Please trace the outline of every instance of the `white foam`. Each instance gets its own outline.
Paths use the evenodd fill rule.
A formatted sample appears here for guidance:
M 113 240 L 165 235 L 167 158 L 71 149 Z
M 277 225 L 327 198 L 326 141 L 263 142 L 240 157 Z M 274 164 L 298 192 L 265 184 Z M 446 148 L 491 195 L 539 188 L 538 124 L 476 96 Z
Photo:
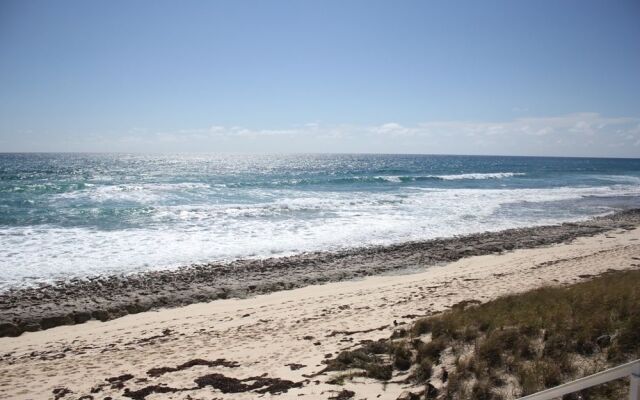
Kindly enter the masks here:
M 468 173 L 464 174 L 442 175 L 435 175 L 432 177 L 439 178 L 445 180 L 471 180 L 494 179 L 500 179 L 512 177 L 517 176 L 522 176 L 526 175 L 525 173 L 505 172 L 499 172 L 497 173 Z
M 401 183 L 404 181 L 414 181 L 424 179 L 458 180 L 473 180 L 496 179 L 502 179 L 517 176 L 523 176 L 527 173 L 507 172 L 498 172 L 496 173 L 467 173 L 461 174 L 441 175 L 407 176 L 387 175 L 375 176 L 374 178 L 393 183 Z M 355 179 L 366 179 L 368 178 L 361 177 Z
M 620 183 L 635 184 L 640 184 L 640 177 L 636 176 L 626 175 L 591 175 L 590 177 L 603 180 Z
M 381 179 L 388 182 L 397 183 L 401 183 L 402 181 L 401 176 L 378 176 L 374 177 L 377 179 Z
M 154 223 L 139 229 L 102 230 L 76 227 L 64 228 L 49 226 L 1 228 L 0 236 L 0 288 L 57 279 L 175 267 L 195 263 L 228 260 L 244 257 L 261 257 L 290 254 L 305 251 L 330 250 L 368 245 L 385 244 L 517 227 L 546 224 L 579 218 L 570 213 L 544 217 L 521 214 L 497 213 L 501 206 L 523 202 L 535 203 L 575 199 L 586 196 L 601 196 L 640 195 L 640 188 L 636 185 L 615 185 L 610 187 L 586 188 L 518 189 L 438 189 L 406 188 L 399 192 L 325 192 L 280 190 L 262 194 L 265 200 L 256 204 L 213 204 L 206 202 L 184 206 L 160 205 L 155 208 Z M 148 193 L 163 189 L 143 187 L 139 189 L 123 190 L 123 194 L 145 192 L 144 200 L 149 200 Z M 116 188 L 109 196 L 119 192 Z

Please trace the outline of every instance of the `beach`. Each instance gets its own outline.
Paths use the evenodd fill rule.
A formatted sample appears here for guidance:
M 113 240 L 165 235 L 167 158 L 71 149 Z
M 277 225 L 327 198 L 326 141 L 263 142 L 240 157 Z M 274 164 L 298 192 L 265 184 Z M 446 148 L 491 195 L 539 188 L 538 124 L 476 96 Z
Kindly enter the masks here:
M 5 1 L 0 2 L 0 361 L 0 400 L 217 400 L 240 399 L 399 400 L 513 400 L 562 393 L 563 400 L 640 399 L 640 269 L 640 2 L 515 2 L 481 2 L 208 1 Z
M 247 297 L 223 299 L 132 314 L 103 322 L 94 320 L 0 339 L 0 397 L 22 399 L 51 398 L 77 399 L 160 398 L 192 399 L 207 398 L 338 398 L 343 390 L 353 391 L 356 399 L 395 399 L 411 388 L 400 372 L 385 384 L 365 378 L 357 378 L 340 386 L 326 383 L 333 373 L 322 373 L 323 361 L 336 356 L 340 351 L 353 348 L 365 341 L 387 338 L 396 330 L 420 317 L 440 312 L 462 302 L 485 302 L 497 297 L 549 285 L 566 285 L 586 280 L 609 271 L 640 268 L 640 234 L 636 211 L 628 211 L 578 224 L 566 224 L 537 229 L 540 235 L 524 230 L 521 236 L 529 242 L 518 241 L 518 230 L 503 232 L 500 237 L 513 239 L 513 247 L 468 245 L 452 259 L 431 260 L 418 269 L 404 257 L 396 264 L 405 266 L 378 271 L 376 276 L 345 275 L 342 281 L 321 283 L 312 280 L 307 286 Z M 377 252 L 388 255 L 411 254 L 419 258 L 421 244 L 413 243 Z M 360 258 L 373 260 L 369 253 L 359 252 Z

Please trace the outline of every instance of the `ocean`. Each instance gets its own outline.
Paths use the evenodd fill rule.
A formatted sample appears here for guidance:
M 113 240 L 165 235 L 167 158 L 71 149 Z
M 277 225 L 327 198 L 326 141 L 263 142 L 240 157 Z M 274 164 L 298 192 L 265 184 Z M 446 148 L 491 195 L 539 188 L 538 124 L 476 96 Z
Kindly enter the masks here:
M 174 268 L 196 263 L 221 262 L 242 258 L 275 257 L 300 253 L 399 243 L 480 232 L 580 220 L 626 208 L 640 207 L 640 159 L 554 158 L 477 156 L 391 155 L 211 155 L 77 154 L 11 154 L 0 154 L 0 290 L 76 278 Z

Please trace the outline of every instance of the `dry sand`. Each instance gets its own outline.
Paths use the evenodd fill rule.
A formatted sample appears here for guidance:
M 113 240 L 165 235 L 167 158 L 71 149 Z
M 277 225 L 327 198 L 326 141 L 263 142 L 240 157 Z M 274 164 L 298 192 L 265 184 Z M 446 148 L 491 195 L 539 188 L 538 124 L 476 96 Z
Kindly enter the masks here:
M 55 398 L 54 390 L 63 399 L 104 398 L 123 399 L 127 389 L 133 391 L 149 386 L 165 384 L 167 388 L 188 389 L 171 393 L 151 393 L 146 398 L 204 399 L 223 398 L 287 398 L 328 399 L 343 389 L 355 391 L 354 399 L 396 399 L 407 387 L 399 383 L 381 384 L 361 377 L 340 387 L 324 383 L 331 374 L 308 377 L 323 369 L 322 361 L 358 344 L 362 340 L 389 337 L 396 324 L 410 323 L 420 316 L 443 310 L 463 300 L 486 301 L 509 293 L 520 292 L 542 286 L 574 283 L 613 269 L 640 268 L 640 228 L 631 231 L 619 230 L 544 248 L 518 250 L 501 254 L 471 257 L 442 266 L 433 266 L 415 274 L 369 277 L 359 280 L 318 285 L 243 299 L 222 300 L 132 315 L 105 322 L 91 321 L 82 325 L 64 326 L 11 338 L 0 338 L 0 398 L 23 399 Z M 208 386 L 199 387 L 193 382 L 196 378 L 215 373 L 229 377 L 244 378 L 264 375 L 302 383 L 300 387 L 277 394 L 250 392 L 225 394 Z M 237 363 L 238 367 L 198 365 L 153 377 L 147 373 L 152 368 L 177 366 L 194 359 L 213 361 L 219 359 Z M 277 391 L 277 381 L 268 381 L 261 387 Z M 110 382 L 105 380 L 125 374 L 134 375 Z

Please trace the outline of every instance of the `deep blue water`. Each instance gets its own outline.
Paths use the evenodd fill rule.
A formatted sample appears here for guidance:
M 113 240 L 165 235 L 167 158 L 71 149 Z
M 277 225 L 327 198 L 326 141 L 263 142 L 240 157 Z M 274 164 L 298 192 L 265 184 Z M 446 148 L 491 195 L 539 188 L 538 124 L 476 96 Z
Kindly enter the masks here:
M 483 231 L 577 220 L 640 204 L 640 159 L 543 158 L 405 155 L 164 155 L 92 154 L 0 154 L 0 288 L 79 276 L 127 272 L 244 257 L 262 257 L 308 251 L 392 243 Z

